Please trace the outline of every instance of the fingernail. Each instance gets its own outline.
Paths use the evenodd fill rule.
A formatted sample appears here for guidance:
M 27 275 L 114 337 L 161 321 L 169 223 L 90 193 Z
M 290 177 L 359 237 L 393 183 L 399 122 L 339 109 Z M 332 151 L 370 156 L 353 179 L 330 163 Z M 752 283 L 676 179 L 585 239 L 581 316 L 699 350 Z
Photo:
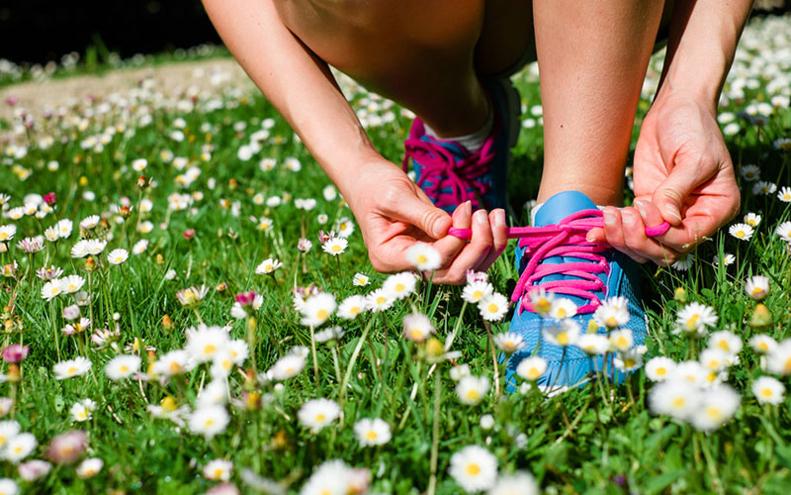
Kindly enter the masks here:
M 596 236 L 592 233 L 594 232 L 589 231 L 586 235 L 586 239 L 587 241 L 592 243 L 596 241 Z
M 609 208 L 604 210 L 604 218 L 605 224 L 610 225 L 614 225 L 616 221 L 615 215 L 613 211 Z
M 634 212 L 628 209 L 624 209 L 621 213 L 623 223 L 632 225 L 631 224 L 635 223 Z
M 681 218 L 680 214 L 676 209 L 671 207 L 672 208 L 668 208 L 666 213 L 670 220 L 677 222 L 681 222 Z
M 485 210 L 479 210 L 475 212 L 474 217 L 475 222 L 480 225 L 485 225 L 487 222 L 488 216 Z
M 505 223 L 505 212 L 502 210 L 497 210 L 497 211 L 494 216 L 494 222 L 495 226 L 503 226 Z

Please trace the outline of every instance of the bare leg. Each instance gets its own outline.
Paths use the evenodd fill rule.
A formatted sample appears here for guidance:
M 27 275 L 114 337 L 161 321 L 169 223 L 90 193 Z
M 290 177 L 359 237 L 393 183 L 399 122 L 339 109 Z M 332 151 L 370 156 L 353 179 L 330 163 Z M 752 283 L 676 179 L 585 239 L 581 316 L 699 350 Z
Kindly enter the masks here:
M 664 2 L 653 0 L 625 0 L 602 2 L 581 2 L 573 0 L 534 0 L 536 39 L 544 114 L 545 163 L 538 200 L 543 202 L 556 192 L 567 190 L 580 190 L 598 204 L 618 205 L 622 200 L 624 168 L 641 88 L 660 22 Z
M 440 135 L 455 136 L 477 131 L 485 122 L 489 112 L 487 99 L 476 74 L 476 58 L 481 60 L 487 71 L 495 72 L 516 62 L 531 33 L 524 29 L 515 29 L 506 34 L 496 25 L 501 18 L 517 19 L 520 13 L 529 12 L 530 3 L 525 0 L 405 0 L 397 3 L 350 0 L 333 1 L 319 0 L 307 1 L 277 0 L 277 9 L 285 25 L 320 58 L 372 89 L 412 110 Z M 484 38 L 481 50 L 475 50 L 483 34 Z

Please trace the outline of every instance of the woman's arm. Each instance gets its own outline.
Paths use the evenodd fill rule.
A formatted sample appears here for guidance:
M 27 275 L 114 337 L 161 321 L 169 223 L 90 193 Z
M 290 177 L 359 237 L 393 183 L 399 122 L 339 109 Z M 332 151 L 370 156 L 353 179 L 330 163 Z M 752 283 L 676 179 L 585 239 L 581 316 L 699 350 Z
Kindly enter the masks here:
M 353 177 L 360 164 L 384 160 L 374 149 L 356 116 L 338 87 L 327 65 L 312 54 L 281 22 L 272 0 L 203 0 L 208 14 L 226 45 L 253 81 L 296 131 L 311 153 L 342 192 L 347 193 L 348 177 Z
M 326 63 L 320 60 L 284 26 L 272 0 L 203 0 L 206 10 L 225 43 L 247 73 L 268 99 L 286 119 L 349 203 L 359 224 L 374 268 L 380 271 L 400 271 L 414 268 L 407 262 L 406 252 L 418 241 L 429 243 L 439 252 L 442 262 L 434 277 L 435 283 L 464 283 L 467 269 L 485 271 L 505 246 L 505 216 L 502 210 L 493 211 L 488 218 L 485 212 L 476 212 L 476 221 L 473 226 L 470 204 L 463 205 L 451 216 L 433 205 L 420 188 L 398 167 L 384 159 L 373 147 L 356 116 L 338 87 Z M 451 225 L 458 228 L 473 228 L 473 241 L 467 243 L 455 237 L 446 235 Z
M 737 44 L 753 4 L 753 0 L 676 0 L 670 28 L 667 51 L 657 99 L 669 92 L 686 94 L 708 104 L 715 110 L 724 81 L 732 63 Z

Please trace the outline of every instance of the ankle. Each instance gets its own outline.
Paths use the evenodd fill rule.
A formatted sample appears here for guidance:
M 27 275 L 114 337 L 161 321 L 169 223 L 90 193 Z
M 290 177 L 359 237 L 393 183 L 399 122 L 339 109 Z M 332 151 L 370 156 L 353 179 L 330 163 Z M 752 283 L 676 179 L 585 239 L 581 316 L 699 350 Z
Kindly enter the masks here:
M 574 182 L 576 183 L 563 182 L 555 184 L 546 184 L 542 181 L 536 202 L 540 205 L 557 193 L 565 191 L 578 191 L 584 194 L 593 201 L 596 205 L 603 206 L 622 206 L 623 202 L 623 184 L 616 187 L 602 186 L 594 184 Z

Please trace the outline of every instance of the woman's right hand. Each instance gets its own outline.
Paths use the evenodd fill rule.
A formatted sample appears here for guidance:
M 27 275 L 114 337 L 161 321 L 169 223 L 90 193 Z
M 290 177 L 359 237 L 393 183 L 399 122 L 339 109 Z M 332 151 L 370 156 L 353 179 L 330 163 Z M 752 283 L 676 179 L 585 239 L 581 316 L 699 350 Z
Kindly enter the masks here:
M 505 214 L 504 210 L 498 209 L 488 213 L 484 209 L 473 213 L 470 202 L 463 203 L 451 215 L 433 205 L 425 194 L 400 168 L 389 162 L 382 160 L 361 166 L 358 173 L 345 184 L 339 185 L 359 224 L 373 267 L 379 272 L 394 272 L 415 269 L 407 260 L 407 252 L 417 241 L 429 244 L 440 253 L 441 265 L 434 275 L 433 281 L 438 283 L 461 284 L 465 283 L 467 270 L 486 271 L 506 247 L 507 240 Z M 472 229 L 472 240 L 466 241 L 447 234 L 451 227 Z

